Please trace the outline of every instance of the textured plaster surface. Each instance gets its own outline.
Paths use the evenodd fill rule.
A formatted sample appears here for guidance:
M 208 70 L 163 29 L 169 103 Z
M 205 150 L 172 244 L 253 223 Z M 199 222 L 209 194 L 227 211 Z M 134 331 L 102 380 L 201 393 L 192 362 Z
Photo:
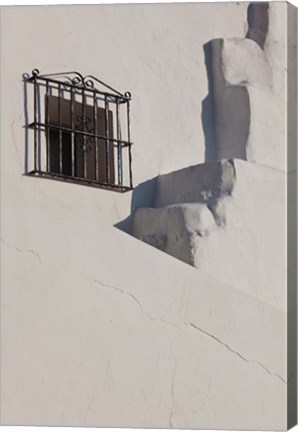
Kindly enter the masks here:
M 216 4 L 216 14 L 208 4 L 175 4 L 170 7 L 162 4 L 150 5 L 123 5 L 81 6 L 7 7 L 2 9 L 2 56 L 4 60 L 3 77 L 5 84 L 2 95 L 10 101 L 6 106 L 4 121 L 9 125 L 8 135 L 11 143 L 13 133 L 21 156 L 20 165 L 15 169 L 23 169 L 23 150 L 24 130 L 20 129 L 24 123 L 22 74 L 30 73 L 35 66 L 43 73 L 77 70 L 84 75 L 91 74 L 122 92 L 130 91 L 132 95 L 131 116 L 133 146 L 134 180 L 135 186 L 159 174 L 191 165 L 196 161 L 205 161 L 205 133 L 202 121 L 202 102 L 208 95 L 208 79 L 205 62 L 204 45 L 214 38 L 232 36 L 244 38 L 247 4 Z M 32 113 L 32 101 L 28 96 L 28 114 Z M 13 157 L 19 157 L 13 148 Z
M 282 2 L 275 3 L 250 5 L 248 9 L 248 30 L 246 38 L 236 38 L 218 39 L 211 41 L 212 61 L 212 72 L 215 122 L 216 150 L 217 158 L 238 158 L 271 166 L 286 171 L 286 159 L 284 148 L 280 143 L 285 139 L 286 127 L 283 115 L 286 109 L 286 83 L 285 79 L 287 27 L 287 10 Z
M 70 224 L 61 225 L 61 219 L 54 211 L 42 212 L 40 202 L 32 207 L 33 220 L 37 223 L 42 213 L 44 225 L 51 226 L 51 235 L 23 244 L 7 235 L 2 241 L 3 265 L 2 284 L 7 287 L 2 296 L 2 424 L 14 424 L 149 427 L 283 429 L 285 424 L 286 407 L 284 403 L 287 379 L 283 346 L 286 321 L 283 312 L 189 266 L 103 223 L 95 231 L 91 215 L 85 214 L 85 224 L 79 218 Z M 88 260 L 83 258 L 88 250 Z M 79 240 L 85 247 L 78 247 Z
M 172 206 L 168 216 L 174 219 L 177 208 L 182 218 L 192 221 L 195 213 L 201 225 L 198 240 L 206 243 L 205 253 L 198 256 L 203 268 L 199 270 L 112 227 L 129 215 L 137 192 L 122 194 L 23 176 L 27 150 L 33 143 L 31 134 L 26 135 L 25 123 L 32 120 L 32 106 L 21 76 L 37 66 L 42 73 L 77 69 L 84 74 L 93 74 L 121 91 L 132 92 L 133 170 L 136 185 L 162 174 L 204 162 L 206 151 L 203 112 L 209 92 L 203 45 L 213 39 L 244 38 L 247 32 L 246 3 L 203 4 L 31 7 L 1 8 L 1 150 L 1 425 L 42 425 L 227 429 L 285 429 L 287 381 L 293 380 L 292 370 L 287 370 L 285 349 L 286 319 L 280 288 L 272 278 L 272 289 L 264 291 L 270 277 L 263 273 L 269 259 L 274 264 L 271 254 L 264 258 L 262 241 L 277 251 L 276 257 L 286 252 L 281 228 L 286 225 L 281 214 L 285 196 L 280 196 L 283 174 L 270 168 L 267 172 L 243 162 L 215 163 L 205 176 L 213 176 L 215 188 L 200 187 L 199 194 L 206 192 L 203 201 L 175 203 L 160 192 L 157 211 L 162 211 L 161 206 Z M 228 224 L 220 228 L 208 203 L 210 196 L 223 196 Z M 283 73 L 273 48 L 269 52 L 280 76 L 274 81 L 283 87 Z M 166 237 L 150 239 L 154 245 L 165 248 Z M 280 261 L 274 269 L 283 286 Z M 276 17 L 285 5 L 276 3 Z M 259 249 L 258 260 L 251 261 L 252 254 Z M 287 118 L 281 104 L 281 117 Z M 285 136 L 279 145 L 285 149 Z M 239 261 L 231 261 L 238 253 Z M 225 175 L 230 182 L 221 182 Z M 277 228 L 272 237 L 272 226 Z
M 234 287 L 250 294 L 282 310 L 286 308 L 285 280 L 286 262 L 286 233 L 282 228 L 286 225 L 285 200 L 285 192 L 287 177 L 282 171 L 240 160 L 225 160 L 186 168 L 160 177 L 157 182 L 155 208 L 140 208 L 135 213 L 131 233 L 138 238 L 203 271 Z
M 135 212 L 132 228 L 133 235 L 181 260 L 207 272 L 283 310 L 286 308 L 284 287 L 286 267 L 284 252 L 286 248 L 286 238 L 284 230 L 272 231 L 273 227 L 282 227 L 286 225 L 285 208 L 286 171 L 287 161 L 284 113 L 286 104 L 285 78 L 286 26 L 287 10 L 282 3 L 257 3 L 247 6 L 247 32 L 245 38 L 215 39 L 211 41 L 211 74 L 214 109 L 216 154 L 220 161 L 189 167 L 158 178 L 153 209 L 140 208 Z M 276 242 L 281 246 L 279 254 L 275 247 Z M 227 266 L 233 266 L 233 271 L 227 271 Z M 241 159 L 255 163 L 242 162 Z

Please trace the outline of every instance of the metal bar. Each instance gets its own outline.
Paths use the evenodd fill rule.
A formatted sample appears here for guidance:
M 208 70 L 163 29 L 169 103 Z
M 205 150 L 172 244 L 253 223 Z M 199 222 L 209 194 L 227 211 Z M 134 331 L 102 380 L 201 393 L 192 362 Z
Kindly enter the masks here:
M 106 153 L 106 177 L 107 183 L 110 183 L 110 148 L 109 129 L 109 104 L 107 96 L 105 98 L 105 133 Z
M 99 185 L 133 189 L 131 138 L 130 107 L 131 94 L 127 92 L 123 95 L 92 76 L 83 77 L 79 74 L 81 78 L 73 79 L 66 77 L 69 82 L 65 82 L 48 76 L 40 76 L 33 72 L 30 80 L 34 86 L 34 122 L 27 126 L 34 129 L 34 168 L 36 172 L 42 172 L 41 157 L 41 131 L 45 130 L 46 142 L 46 163 L 45 171 L 50 175 L 63 176 L 64 163 L 63 158 L 63 138 L 66 132 L 71 134 L 71 175 L 65 176 L 71 179 L 79 178 L 76 164 L 76 138 L 80 137 L 83 148 L 83 175 L 80 179 L 89 182 L 88 175 L 88 168 L 89 158 L 87 152 L 91 140 L 92 152 L 94 142 L 94 151 L 90 163 L 95 164 L 95 174 L 92 167 L 92 181 Z M 50 138 L 52 130 L 58 130 L 58 139 L 59 168 L 57 173 L 51 173 L 51 142 Z M 58 119 L 50 119 L 51 107 L 50 102 L 51 88 L 58 92 Z M 82 95 L 82 125 L 75 126 L 75 115 L 76 91 Z M 129 177 L 128 182 L 130 186 L 123 186 L 123 150 L 128 146 Z M 104 135 L 99 135 L 98 114 L 98 101 L 104 101 L 105 118 Z M 125 102 L 127 107 L 127 135 L 126 140 L 122 140 L 121 125 L 121 106 Z M 66 127 L 63 98 L 64 90 L 70 92 L 70 109 L 71 120 Z M 43 85 L 46 91 L 45 123 L 42 123 L 40 118 L 41 112 L 39 91 Z M 116 103 L 116 138 L 112 131 L 110 103 Z M 100 153 L 101 148 L 105 153 L 105 182 L 99 182 L 101 166 Z M 118 94 L 114 94 L 94 88 L 93 79 L 98 82 Z M 93 125 L 88 127 L 90 121 L 89 110 L 93 109 Z M 87 105 L 88 97 L 93 98 L 93 107 Z M 117 168 L 114 159 L 117 150 Z M 106 147 L 98 147 L 102 144 Z M 113 186 L 111 182 L 118 184 Z
M 37 108 L 37 82 L 35 78 L 34 80 L 34 119 L 35 123 L 34 132 L 34 169 L 37 170 L 38 168 L 38 145 L 37 126 L 36 128 L 37 120 L 37 115 L 38 117 Z
M 123 184 L 122 167 L 122 155 L 121 136 L 120 118 L 119 111 L 119 103 L 117 99 L 116 106 L 116 111 L 117 131 L 117 146 L 118 166 L 118 184 L 121 185 Z
M 48 126 L 46 129 L 46 168 L 47 172 L 50 172 L 50 130 Z M 46 120 L 46 124 L 49 125 L 49 84 L 47 81 L 46 86 L 46 108 L 45 114 Z
M 58 81 L 60 76 L 60 83 L 62 78 L 70 80 L 68 81 L 76 86 L 80 85 L 81 87 L 86 86 L 84 87 L 94 88 L 94 80 L 116 94 L 122 97 L 122 93 L 92 75 L 88 75 L 84 76 L 77 71 L 71 71 L 55 73 L 39 75 L 39 71 L 35 69 L 32 72 L 33 75 L 28 79 L 31 80 L 36 76 L 38 76 L 38 78 L 51 80 L 52 79 L 56 79 L 52 77 L 58 77 L 56 78 Z M 69 77 L 72 75 L 76 76 L 73 78 Z
M 88 178 L 87 177 L 87 156 L 86 139 L 86 135 L 83 135 L 83 164 L 84 162 L 83 173 L 84 179 Z M 83 88 L 82 90 L 82 121 L 83 133 L 85 130 L 86 113 L 85 98 L 85 92 Z
M 86 91 L 94 93 L 99 94 L 113 98 L 113 99 L 118 98 L 120 99 L 120 103 L 123 103 L 130 99 L 130 97 L 123 95 L 119 96 L 108 92 L 105 92 L 89 87 L 84 89 L 86 90 Z M 75 84 L 69 83 L 62 83 L 61 81 L 53 79 L 45 78 L 41 76 L 39 76 L 32 80 L 35 81 L 35 79 L 36 79 L 41 81 L 54 83 L 59 85 L 62 84 L 68 86 L 66 87 L 71 87 L 77 89 L 83 89 L 84 87 Z
M 61 127 L 62 123 L 61 108 L 61 86 L 59 83 L 58 90 L 58 114 L 59 132 L 59 171 L 61 175 L 63 171 L 63 161 L 62 142 L 62 132 Z
M 61 126 L 55 125 L 51 123 L 49 126 L 44 123 L 39 122 L 28 124 L 28 128 L 41 127 L 47 128 L 48 126 L 51 129 L 59 130 L 60 129 L 65 132 L 72 132 L 71 128 L 65 126 Z M 96 137 L 96 138 L 104 140 L 105 136 L 97 134 L 94 134 L 86 131 L 84 132 L 81 130 L 77 129 L 73 129 L 73 132 L 76 134 L 85 135 L 93 138 Z M 133 144 L 134 143 L 130 142 L 121 139 L 122 147 L 126 147 Z M 109 141 L 117 143 L 118 142 L 117 138 L 113 138 L 109 137 Z
M 67 181 L 71 183 L 75 183 L 86 184 L 95 186 L 100 187 L 105 187 L 109 189 L 114 189 L 114 190 L 122 192 L 131 190 L 131 188 L 127 186 L 120 186 L 116 184 L 104 182 L 100 181 L 101 182 L 97 182 L 94 180 L 88 179 L 84 179 L 80 177 L 74 177 L 61 174 L 57 173 L 49 173 L 42 171 L 32 171 L 27 174 L 28 175 L 34 175 L 42 177 L 54 179 Z
M 90 80 L 93 86 L 94 85 L 93 80 L 94 80 L 106 88 L 107 88 L 118 95 L 119 96 L 124 96 L 124 95 L 112 87 L 108 85 L 102 81 L 92 75 L 88 75 L 83 78 L 83 82 L 84 82 L 86 86 Z M 95 90 L 97 90 L 96 88 Z
M 70 106 L 71 126 L 71 164 L 72 176 L 75 176 L 75 145 L 74 126 L 74 95 L 73 88 L 71 88 L 71 101 Z
M 94 128 L 94 132 L 95 138 L 94 136 L 95 154 L 95 177 L 98 182 L 99 176 L 99 168 L 98 151 L 98 147 L 97 128 L 98 128 L 97 121 L 97 102 L 96 95 L 94 92 L 93 97 L 93 108 Z
M 129 153 L 129 182 L 130 188 L 133 188 L 133 184 L 132 169 L 132 161 L 131 146 L 129 146 L 129 151 L 128 149 Z
M 129 155 L 129 183 L 131 188 L 133 188 L 132 168 L 132 162 L 131 147 L 131 143 L 130 145 L 129 143 L 128 149 Z M 130 104 L 128 100 L 127 102 L 127 134 L 128 142 L 130 143 L 131 137 L 130 122 Z

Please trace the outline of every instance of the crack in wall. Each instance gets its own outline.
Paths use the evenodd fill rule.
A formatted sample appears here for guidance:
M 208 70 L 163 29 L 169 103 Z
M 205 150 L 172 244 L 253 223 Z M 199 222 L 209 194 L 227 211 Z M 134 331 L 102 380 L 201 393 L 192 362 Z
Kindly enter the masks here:
M 236 355 L 244 361 L 247 362 L 250 361 L 244 357 L 238 352 L 233 349 L 227 344 L 222 341 L 218 338 L 210 333 L 198 327 L 192 323 L 185 323 L 185 324 L 190 326 L 206 335 L 211 338 L 213 339 L 222 345 L 228 350 Z
M 35 251 L 31 249 L 21 249 L 15 246 L 9 244 L 2 238 L 1 237 L 1 241 L 6 247 L 11 248 L 15 250 L 20 253 L 27 253 L 31 254 L 35 256 L 39 262 L 40 263 L 41 263 L 41 259 L 39 254 Z
M 174 428 L 173 420 L 175 403 L 175 382 L 176 374 L 177 362 L 174 358 L 174 366 L 172 375 L 171 386 L 171 408 L 169 416 L 169 424 L 170 428 Z
M 199 327 L 192 323 L 183 322 L 187 326 L 189 326 L 211 338 L 217 342 L 222 345 L 229 351 L 235 355 L 243 361 L 247 363 L 253 363 L 257 365 L 263 369 L 267 374 L 273 376 L 277 378 L 285 384 L 287 384 L 291 378 L 291 375 L 287 381 L 282 376 L 277 373 L 270 371 L 267 367 L 257 360 L 251 359 L 246 358 L 239 352 L 232 348 L 227 344 L 214 335 Z M 145 312 L 141 304 L 137 298 L 132 294 L 114 286 L 106 284 L 96 279 L 85 278 L 100 285 L 107 288 L 110 288 L 124 295 L 128 296 L 133 299 L 140 309 L 143 314 L 152 321 L 159 321 L 164 324 L 169 325 L 179 330 L 181 330 L 179 327 L 172 324 L 161 318 L 156 318 L 152 316 Z M 171 410 L 170 419 L 170 426 L 172 419 L 173 413 Z
M 163 324 L 165 324 L 178 330 L 182 330 L 180 329 L 182 328 L 162 318 L 152 316 L 147 312 L 144 309 L 141 303 L 132 293 L 122 290 L 122 289 L 115 286 L 104 283 L 98 279 L 90 278 L 86 276 L 84 276 L 84 278 L 90 281 L 98 284 L 101 286 L 106 288 L 110 288 L 123 295 L 130 297 L 138 306 L 143 315 L 147 317 L 150 320 L 155 322 L 159 322 Z M 94 304 L 96 305 L 98 297 L 98 293 L 97 292 Z
M 33 405 L 37 405 L 38 404 L 42 394 L 44 387 L 46 376 L 47 371 L 48 367 L 49 364 L 47 363 L 44 367 L 42 376 L 39 389 L 34 403 Z
M 111 361 L 112 359 L 110 358 L 106 366 L 105 371 L 104 381 L 103 386 L 105 392 L 106 390 L 106 388 L 108 380 L 108 375 L 110 367 Z
M 272 372 L 264 365 L 260 362 L 256 360 L 252 359 L 249 359 L 245 357 L 237 351 L 232 348 L 226 343 L 224 342 L 214 335 L 199 327 L 192 323 L 189 323 L 185 322 L 184 325 L 189 326 L 211 338 L 217 342 L 222 345 L 229 351 L 247 363 L 254 363 L 261 367 L 266 373 L 277 378 L 285 384 L 289 383 L 288 382 L 288 381 L 278 374 L 274 372 Z
M 22 165 L 22 160 L 16 141 L 14 131 L 14 127 L 17 122 L 18 121 L 13 121 L 11 124 L 11 128 L 12 140 L 17 154 L 19 161 L 21 167 Z M 20 120 L 21 119 L 17 120 L 20 121 Z
M 88 280 L 96 283 L 103 287 L 112 289 L 122 294 L 123 295 L 130 297 L 138 306 L 142 313 L 146 316 L 151 320 L 156 320 L 153 317 L 145 312 L 140 302 L 134 295 L 129 292 L 125 291 L 120 288 L 116 287 L 112 285 L 106 284 L 102 282 L 99 280 L 86 277 L 84 277 Z
M 85 425 L 86 420 L 87 422 L 87 417 L 90 410 L 93 404 L 95 399 L 96 389 L 96 384 L 93 388 L 90 400 L 86 409 L 82 423 L 82 425 Z
M 249 361 L 257 364 L 266 371 L 269 375 L 274 376 L 281 380 L 283 383 L 288 384 L 288 381 L 290 380 L 285 380 L 282 376 L 274 372 L 272 372 L 264 365 L 258 361 L 253 359 L 250 359 Z

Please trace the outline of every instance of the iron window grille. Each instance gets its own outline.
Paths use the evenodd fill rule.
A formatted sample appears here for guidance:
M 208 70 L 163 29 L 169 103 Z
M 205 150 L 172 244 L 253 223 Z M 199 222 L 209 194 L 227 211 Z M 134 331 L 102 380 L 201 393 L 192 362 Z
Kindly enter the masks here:
M 35 167 L 28 174 L 111 189 L 123 192 L 133 188 L 132 175 L 132 168 L 130 118 L 130 107 L 131 95 L 128 91 L 124 95 L 91 75 L 83 77 L 79 72 L 60 73 L 40 75 L 38 70 L 34 69 L 31 76 L 28 80 L 33 86 L 33 99 L 34 121 L 28 125 L 29 130 L 33 130 L 34 145 L 30 157 L 31 164 Z

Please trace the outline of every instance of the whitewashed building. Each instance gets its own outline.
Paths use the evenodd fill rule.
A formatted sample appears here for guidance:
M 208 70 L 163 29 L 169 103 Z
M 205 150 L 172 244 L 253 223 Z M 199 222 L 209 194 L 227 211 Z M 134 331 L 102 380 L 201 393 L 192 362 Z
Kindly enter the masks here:
M 295 242 L 296 206 L 296 9 L 286 2 L 252 3 L 229 3 L 8 7 L 1 9 L 1 425 L 37 425 L 284 430 L 296 422 L 296 368 L 294 324 L 296 319 L 296 246 Z

